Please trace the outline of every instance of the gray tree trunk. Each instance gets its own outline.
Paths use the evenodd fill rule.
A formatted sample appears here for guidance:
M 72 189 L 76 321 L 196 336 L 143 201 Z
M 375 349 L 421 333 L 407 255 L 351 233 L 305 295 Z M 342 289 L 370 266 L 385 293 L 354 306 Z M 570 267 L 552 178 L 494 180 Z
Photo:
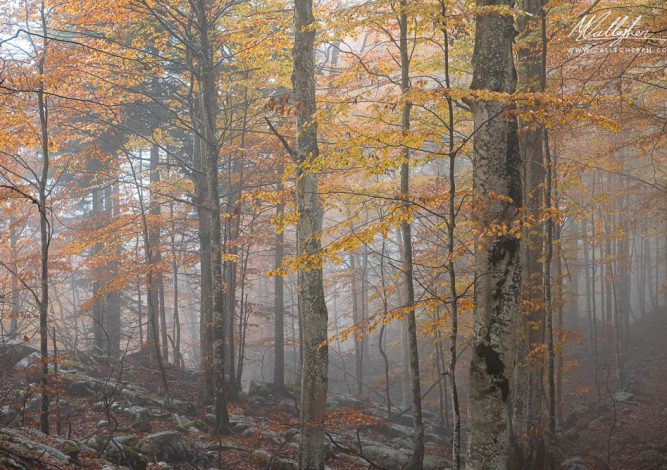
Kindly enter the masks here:
M 317 136 L 314 49 L 315 29 L 312 0 L 295 0 L 293 68 L 292 80 L 297 112 L 297 138 L 293 156 L 297 164 L 296 185 L 296 206 L 300 215 L 297 224 L 297 253 L 318 257 L 321 250 L 319 234 L 322 228 L 323 212 L 318 194 L 317 176 L 301 168 L 319 156 Z M 299 449 L 299 468 L 303 470 L 323 470 L 325 463 L 325 432 L 326 400 L 328 380 L 328 347 L 323 344 L 327 338 L 328 314 L 325 299 L 321 267 L 316 266 L 300 267 L 298 274 L 298 299 L 301 322 L 301 334 L 303 351 L 301 389 L 301 435 Z
M 168 346 L 165 303 L 164 292 L 164 282 L 162 272 L 155 272 L 153 275 L 155 294 L 156 307 L 158 311 L 159 321 L 161 354 L 164 360 L 168 361 Z M 151 189 L 150 205 L 150 213 L 153 219 L 150 225 L 149 238 L 149 242 L 152 252 L 152 258 L 155 265 L 161 264 L 161 242 L 160 225 L 157 221 L 161 215 L 161 206 L 158 201 L 157 193 Z M 149 166 L 151 188 L 156 185 L 160 182 L 160 172 L 159 167 L 160 163 L 159 148 L 155 143 L 150 149 L 150 168 Z
M 415 305 L 415 299 L 413 273 L 411 224 L 406 221 L 401 224 L 401 228 L 403 251 L 403 280 L 405 289 L 406 301 L 405 306 L 411 309 L 406 317 L 407 323 L 407 335 L 409 354 L 410 387 L 411 393 L 413 425 L 413 449 L 408 468 L 414 470 L 419 470 L 423 467 L 424 447 L 424 428 L 423 424 L 419 359 Z M 409 74 L 410 61 L 407 38 L 408 22 L 407 14 L 405 13 L 407 2 L 402 0 L 399 18 L 399 45 L 401 61 L 401 93 L 407 93 L 411 89 Z M 400 186 L 401 196 L 405 199 L 404 206 L 409 208 L 409 164 L 410 152 L 408 147 L 403 147 L 402 152 L 402 163 L 400 169 Z M 401 131 L 405 134 L 410 131 L 410 119 L 412 104 L 409 100 L 402 105 Z
M 48 100 L 43 79 L 48 48 L 48 31 L 46 21 L 45 3 L 42 1 L 40 11 L 43 38 L 42 49 L 38 59 L 39 85 L 37 93 L 41 140 L 42 160 L 42 169 L 38 183 L 38 205 L 40 220 L 40 275 L 39 320 L 41 362 L 41 376 L 40 380 L 41 392 L 40 428 L 44 434 L 49 434 L 49 410 L 50 398 L 48 388 L 48 322 L 49 300 L 49 271 L 48 266 L 51 235 L 51 226 L 48 218 L 47 205 L 47 186 L 50 168 L 49 128 L 49 113 Z
M 208 198 L 205 177 L 207 167 L 201 138 L 196 135 L 194 139 L 193 152 L 193 157 L 195 169 L 194 176 L 194 181 L 197 197 L 198 229 L 200 264 L 200 358 L 203 380 L 201 394 L 204 402 L 210 403 L 214 396 L 214 379 L 215 373 L 213 365 L 212 326 L 212 275 L 211 233 L 210 218 L 205 205 Z
M 285 382 L 284 336 L 284 280 L 282 276 L 276 275 L 274 279 L 274 366 L 273 385 L 276 390 L 280 392 L 284 390 Z M 284 255 L 284 233 L 281 229 L 276 235 L 275 244 L 275 252 L 274 265 L 276 269 L 281 265 Z M 284 204 L 280 203 L 276 206 L 276 216 L 277 220 L 282 221 L 284 214 Z M 277 191 L 281 192 L 283 188 L 282 181 L 282 164 L 278 172 L 278 182 Z
M 510 396 L 515 337 L 514 324 L 518 309 L 521 278 L 520 242 L 518 237 L 510 233 L 493 232 L 478 241 L 475 253 L 475 314 L 472 356 L 470 367 L 468 413 L 468 455 L 466 466 L 469 470 L 503 469 L 508 467 L 510 440 Z M 477 210 L 475 215 L 479 228 L 486 228 L 496 224 L 511 228 L 517 219 L 522 202 L 521 160 L 516 120 L 506 112 L 511 107 L 503 103 L 489 100 L 479 100 L 472 103 L 475 133 L 474 140 L 473 192 Z M 477 16 L 473 69 L 472 89 L 511 93 L 515 92 L 516 78 L 511 47 L 515 33 L 512 16 L 489 12 Z M 511 0 L 477 0 L 477 6 L 514 6 Z
M 542 407 L 544 362 L 543 356 L 530 354 L 531 350 L 544 343 L 543 273 L 543 225 L 538 223 L 524 230 L 524 241 L 522 253 L 523 279 L 522 297 L 528 306 L 520 311 L 517 317 L 517 331 L 516 364 L 513 380 L 513 432 L 512 441 L 513 459 L 516 464 L 528 469 L 539 467 L 543 462 L 544 440 L 539 428 Z M 531 15 L 520 16 L 516 22 L 522 35 L 521 44 L 517 51 L 518 63 L 518 79 L 523 92 L 536 92 L 543 90 L 542 74 L 543 70 L 539 29 L 540 25 L 539 19 L 542 5 L 542 0 L 520 0 L 520 8 Z M 544 163 L 544 128 L 540 123 L 520 121 L 519 139 L 524 171 L 524 198 L 528 216 L 539 218 L 542 210 L 545 172 Z

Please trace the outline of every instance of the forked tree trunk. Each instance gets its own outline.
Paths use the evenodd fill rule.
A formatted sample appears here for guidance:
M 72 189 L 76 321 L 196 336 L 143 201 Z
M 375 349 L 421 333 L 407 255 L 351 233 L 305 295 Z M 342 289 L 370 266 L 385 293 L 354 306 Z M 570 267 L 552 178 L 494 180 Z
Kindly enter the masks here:
M 496 225 L 502 230 L 490 231 L 477 240 L 475 254 L 475 314 L 472 356 L 470 367 L 468 413 L 468 456 L 466 468 L 473 470 L 500 469 L 508 467 L 510 436 L 510 395 L 515 336 L 514 324 L 518 309 L 521 280 L 520 242 L 518 236 L 509 231 L 517 220 L 522 202 L 521 160 L 516 121 L 508 112 L 512 106 L 485 98 L 472 102 L 475 133 L 474 140 L 473 192 L 478 226 L 483 229 Z M 471 88 L 475 90 L 510 93 L 515 92 L 516 78 L 512 53 L 512 45 L 515 34 L 513 17 L 492 10 L 476 15 L 476 31 L 473 61 L 473 77 Z M 514 6 L 511 0 L 477 0 L 477 6 Z
M 300 215 L 297 224 L 297 253 L 315 257 L 320 256 L 321 248 L 319 233 L 322 229 L 323 213 L 318 194 L 317 176 L 303 170 L 303 166 L 318 158 L 319 154 L 317 136 L 314 51 L 315 27 L 312 0 L 295 0 L 293 66 L 292 80 L 297 112 L 297 138 L 293 156 L 297 164 L 296 185 L 296 206 Z M 298 274 L 298 296 L 303 354 L 301 389 L 301 436 L 299 450 L 299 468 L 306 470 L 322 470 L 325 463 L 325 432 L 326 400 L 328 380 L 328 347 L 323 344 L 327 338 L 328 315 L 325 300 L 321 266 L 300 267 Z

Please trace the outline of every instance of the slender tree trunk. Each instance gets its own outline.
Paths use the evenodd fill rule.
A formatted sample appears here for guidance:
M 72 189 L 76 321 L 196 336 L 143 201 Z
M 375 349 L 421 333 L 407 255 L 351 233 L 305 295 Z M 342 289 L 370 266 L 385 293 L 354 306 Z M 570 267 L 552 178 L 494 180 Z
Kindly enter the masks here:
M 50 168 L 49 123 L 49 111 L 48 100 L 45 90 L 44 78 L 46 60 L 48 49 L 48 32 L 46 21 L 45 3 L 42 1 L 40 10 L 43 38 L 41 54 L 39 54 L 38 67 L 39 74 L 38 105 L 41 139 L 42 161 L 42 169 L 38 184 L 38 205 L 40 220 L 40 283 L 39 312 L 39 321 L 41 364 L 41 377 L 40 382 L 41 390 L 40 430 L 45 434 L 49 434 L 49 408 L 50 398 L 48 390 L 48 321 L 49 299 L 49 271 L 48 267 L 50 242 L 52 229 L 48 220 L 47 197 L 47 186 Z
M 484 229 L 498 224 L 505 229 L 484 234 L 476 243 L 475 260 L 475 318 L 472 355 L 470 369 L 468 412 L 468 458 L 465 467 L 472 470 L 496 469 L 507 468 L 510 454 L 510 399 L 512 370 L 516 335 L 514 325 L 518 310 L 521 281 L 520 239 L 510 231 L 517 219 L 522 202 L 521 160 L 516 120 L 506 113 L 512 107 L 500 102 L 479 100 L 472 103 L 475 132 L 474 143 L 473 189 L 478 227 Z M 516 77 L 512 54 L 512 45 L 515 34 L 513 17 L 495 12 L 487 12 L 476 16 L 476 30 L 471 89 L 510 93 L 515 93 Z M 513 6 L 513 2 L 500 0 L 493 1 L 477 0 L 477 6 Z
M 108 336 L 108 355 L 112 358 L 118 358 L 120 354 L 121 324 L 121 295 L 120 291 L 113 289 L 108 295 L 106 314 L 104 318 L 106 331 Z M 116 217 L 120 215 L 120 208 L 118 198 L 118 184 L 113 184 L 106 188 L 106 212 L 110 217 Z M 120 240 L 115 236 L 113 252 L 113 258 L 109 264 L 109 274 L 108 279 L 112 281 L 119 273 L 119 261 L 122 255 Z
M 18 234 L 16 228 L 16 221 L 12 213 L 9 220 L 10 228 L 10 264 L 13 270 L 13 274 L 11 278 L 10 319 L 9 338 L 14 340 L 18 335 L 18 320 L 20 305 L 20 297 L 18 277 L 17 250 Z
M 179 305 L 179 278 L 178 273 L 179 259 L 179 253 L 176 247 L 175 235 L 176 233 L 176 226 L 174 218 L 174 204 L 172 201 L 170 204 L 171 232 L 170 238 L 172 254 L 172 272 L 174 288 L 173 295 L 173 338 L 174 360 L 174 365 L 184 367 L 184 362 L 180 351 L 181 337 L 181 331 Z
M 296 0 L 294 11 L 293 86 L 296 108 L 297 130 L 296 145 L 293 156 L 297 165 L 296 176 L 296 205 L 299 216 L 297 224 L 297 253 L 318 258 L 321 251 L 320 233 L 323 221 L 323 210 L 319 199 L 317 176 L 302 169 L 318 158 L 319 154 L 317 135 L 314 50 L 315 28 L 312 0 Z M 309 266 L 298 269 L 298 299 L 300 316 L 303 357 L 301 388 L 301 436 L 299 448 L 299 468 L 303 470 L 323 470 L 325 463 L 325 432 L 326 400 L 328 380 L 328 349 L 326 345 L 328 316 L 324 293 L 322 270 L 320 266 Z
M 154 269 L 153 278 L 155 296 L 155 304 L 158 311 L 160 330 L 160 338 L 158 342 L 161 346 L 161 354 L 164 360 L 168 360 L 168 343 L 166 321 L 166 315 L 164 293 L 164 284 L 163 275 L 159 267 L 161 260 L 161 236 L 160 231 L 161 219 L 161 206 L 157 199 L 158 199 L 156 186 L 160 183 L 160 164 L 159 147 L 155 144 L 150 147 L 150 178 L 151 190 L 150 205 L 151 223 L 149 229 L 149 242 L 152 253 L 152 257 L 154 264 L 151 269 Z
M 284 391 L 285 383 L 284 334 L 284 278 L 277 274 L 274 278 L 274 366 L 273 387 L 280 392 Z M 283 230 L 279 230 L 276 234 L 275 247 L 274 268 L 279 268 L 282 262 L 284 255 L 284 234 Z M 276 218 L 281 224 L 284 217 L 284 204 L 280 203 L 276 207 Z M 277 192 L 281 193 L 283 189 L 282 178 L 283 169 L 281 164 L 278 170 L 278 181 Z
M 202 384 L 202 400 L 206 403 L 210 403 L 214 399 L 215 387 L 214 382 L 215 372 L 213 365 L 213 356 L 212 313 L 213 309 L 212 274 L 211 224 L 209 215 L 205 205 L 208 198 L 205 177 L 207 167 L 202 140 L 199 136 L 195 136 L 193 152 L 194 156 L 196 177 L 194 182 L 197 193 L 198 229 L 200 264 L 200 353 L 203 383 Z
M 106 275 L 102 268 L 96 268 L 93 273 L 92 294 L 94 299 L 93 310 L 93 348 L 94 354 L 106 356 L 108 342 L 106 338 L 107 333 L 105 329 L 104 312 L 105 300 L 102 296 L 101 292 L 104 286 L 104 279 Z M 99 232 L 105 222 L 103 190 L 95 187 L 92 191 L 92 216 L 95 221 L 95 227 Z M 92 256 L 98 256 L 102 254 L 103 246 L 102 242 L 98 241 L 94 246 L 92 250 Z
M 363 390 L 363 383 L 362 346 L 363 337 L 359 331 L 355 331 L 354 336 L 354 353 L 355 375 L 355 396 L 360 397 Z M 352 319 L 354 325 L 358 325 L 361 320 L 359 309 L 359 297 L 357 277 L 357 266 L 355 253 L 350 253 L 351 287 Z
M 450 313 L 451 319 L 450 346 L 450 359 L 447 371 L 451 389 L 452 411 L 452 466 L 454 470 L 459 470 L 461 466 L 461 449 L 460 445 L 461 435 L 460 431 L 461 425 L 458 390 L 456 376 L 458 329 L 458 299 L 456 269 L 454 255 L 456 242 L 455 238 L 456 224 L 456 154 L 454 148 L 455 121 L 454 116 L 454 104 L 451 96 L 447 95 L 448 119 L 448 141 L 449 167 L 448 171 L 449 189 L 447 236 L 447 247 L 449 283 L 449 293 L 451 301 Z M 450 88 L 449 32 L 446 25 L 447 17 L 446 5 L 444 0 L 441 3 L 441 12 L 443 19 L 444 47 L 444 64 L 446 88 Z
M 423 467 L 424 447 L 424 430 L 422 412 L 420 373 L 415 303 L 411 224 L 405 220 L 401 225 L 401 230 L 403 250 L 403 278 L 406 301 L 405 307 L 410 309 L 406 316 L 408 339 L 412 409 L 414 439 L 412 456 L 407 467 L 412 470 L 419 470 Z M 400 4 L 399 25 L 400 32 L 399 41 L 399 46 L 401 62 L 401 90 L 404 95 L 411 89 L 409 73 L 410 62 L 408 46 L 408 19 L 406 11 L 407 2 L 402 0 Z M 401 196 L 404 200 L 404 205 L 407 209 L 410 204 L 408 200 L 410 191 L 409 184 L 410 173 L 409 164 L 410 152 L 406 145 L 401 151 L 400 184 Z M 402 108 L 401 129 L 405 137 L 410 129 L 410 118 L 412 105 L 411 101 L 405 101 Z
M 387 411 L 387 419 L 391 420 L 392 416 L 392 405 L 390 388 L 389 367 L 389 361 L 383 344 L 386 325 L 383 321 L 379 332 L 378 345 L 379 353 L 383 359 L 384 367 L 385 390 Z M 386 288 L 385 275 L 385 258 L 386 242 L 383 237 L 382 241 L 380 261 L 380 272 L 381 294 L 383 309 L 383 319 L 388 315 L 388 296 Z

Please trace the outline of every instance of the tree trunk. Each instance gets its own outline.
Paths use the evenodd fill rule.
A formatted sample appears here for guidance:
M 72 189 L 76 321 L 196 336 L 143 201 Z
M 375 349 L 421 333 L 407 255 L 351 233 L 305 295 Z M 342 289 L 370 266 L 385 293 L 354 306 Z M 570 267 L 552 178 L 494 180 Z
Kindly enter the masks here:
M 447 236 L 447 253 L 448 259 L 447 266 L 449 277 L 449 293 L 451 301 L 450 313 L 451 319 L 450 344 L 450 358 L 447 371 L 451 389 L 452 411 L 452 465 L 454 470 L 459 470 L 461 465 L 460 453 L 461 425 L 458 390 L 456 376 L 458 329 L 458 301 L 456 269 L 454 255 L 456 241 L 455 237 L 456 225 L 456 156 L 454 144 L 455 126 L 453 99 L 447 94 L 448 118 L 448 157 L 449 163 L 448 174 L 449 190 Z M 446 25 L 447 17 L 446 3 L 442 0 L 441 5 L 441 14 L 443 19 L 444 61 L 445 83 L 447 88 L 451 88 L 450 73 L 449 40 L 449 32 Z M 438 338 L 439 344 L 442 349 L 442 340 Z
M 179 259 L 180 253 L 177 252 L 175 238 L 176 230 L 176 226 L 174 218 L 174 203 L 170 202 L 171 233 L 170 237 L 172 254 L 172 273 L 174 286 L 173 299 L 173 338 L 174 360 L 174 365 L 184 367 L 185 365 L 180 351 L 181 337 L 181 331 L 179 305 L 179 279 L 178 275 Z
M 354 352 L 355 374 L 355 396 L 360 397 L 363 390 L 363 366 L 362 347 L 363 337 L 358 329 L 354 331 Z M 361 320 L 361 316 L 359 310 L 359 297 L 357 277 L 357 266 L 355 253 L 350 253 L 351 288 L 352 320 L 354 325 L 360 324 Z
M 299 216 L 297 224 L 297 253 L 316 258 L 320 256 L 321 246 L 319 235 L 322 228 L 323 212 L 318 194 L 317 176 L 302 169 L 319 156 L 317 136 L 314 49 L 315 29 L 312 0 L 295 0 L 293 70 L 292 78 L 297 117 L 297 133 L 294 157 L 297 165 L 296 176 L 296 205 Z M 328 347 L 323 344 L 327 338 L 327 328 L 328 314 L 325 300 L 321 266 L 300 267 L 298 271 L 298 296 L 303 354 L 301 389 L 301 436 L 299 450 L 299 468 L 303 470 L 323 470 L 325 462 L 325 432 L 326 400 L 328 380 Z
M 41 364 L 41 396 L 40 429 L 44 434 L 49 434 L 49 407 L 50 399 L 48 389 L 48 321 L 49 299 L 49 271 L 48 267 L 49 255 L 49 249 L 51 238 L 51 226 L 48 219 L 47 204 L 47 186 L 50 168 L 49 125 L 49 114 L 48 99 L 45 93 L 44 75 L 48 46 L 48 31 L 46 23 L 46 15 L 44 2 L 42 2 L 40 12 L 43 34 L 42 50 L 38 62 L 39 79 L 38 98 L 38 109 L 40 125 L 42 158 L 42 169 L 38 184 L 38 207 L 40 219 L 40 283 L 39 312 L 39 321 Z
M 510 231 L 517 219 L 522 202 L 521 160 L 516 120 L 505 112 L 512 107 L 496 101 L 479 100 L 472 103 L 475 132 L 474 143 L 473 189 L 478 227 L 500 226 L 502 230 L 485 234 L 476 244 L 475 257 L 475 314 L 473 344 L 469 383 L 468 456 L 466 467 L 472 470 L 499 469 L 508 467 L 510 435 L 510 391 L 516 334 L 514 324 L 518 311 L 521 282 L 520 239 Z M 492 12 L 476 15 L 476 30 L 471 89 L 510 93 L 515 92 L 516 78 L 512 54 L 512 45 L 515 34 L 512 16 Z M 477 0 L 477 6 L 513 6 L 513 2 L 504 0 Z
M 274 279 L 274 365 L 273 386 L 279 392 L 284 391 L 285 383 L 284 334 L 284 278 L 277 274 Z M 276 232 L 274 265 L 275 269 L 279 268 L 282 262 L 284 255 L 284 233 L 282 229 Z M 280 203 L 276 207 L 276 219 L 281 224 L 284 216 L 284 204 Z M 282 180 L 282 165 L 279 166 L 278 173 L 278 179 L 277 192 L 281 193 L 283 189 Z
M 18 276 L 17 253 L 18 234 L 16 228 L 16 221 L 12 213 L 9 223 L 10 225 L 10 264 L 13 270 L 11 278 L 10 316 L 9 340 L 18 337 L 18 319 L 20 307 L 20 297 Z
M 160 230 L 161 206 L 158 201 L 157 190 L 156 186 L 160 183 L 160 172 L 159 167 L 160 163 L 159 148 L 155 143 L 150 149 L 150 183 L 151 187 L 150 208 L 151 220 L 149 232 L 149 242 L 152 253 L 153 266 L 150 268 L 154 270 L 153 275 L 155 305 L 159 316 L 158 321 L 160 332 L 158 341 L 161 347 L 161 354 L 164 360 L 168 360 L 168 344 L 166 322 L 166 314 L 164 302 L 164 282 L 162 273 L 159 265 L 161 262 L 161 237 Z
M 543 268 L 543 224 L 537 222 L 533 227 L 524 229 L 524 247 L 522 251 L 522 295 L 528 306 L 517 314 L 517 330 L 516 365 L 513 380 L 513 415 L 512 458 L 517 464 L 529 469 L 542 465 L 541 455 L 543 451 L 544 443 L 540 427 L 541 408 L 543 393 L 543 355 L 537 354 L 537 360 L 530 360 L 535 355 L 530 353 L 544 343 Z M 524 198 L 527 208 L 526 215 L 539 219 L 542 211 L 545 172 L 544 163 L 544 149 L 545 129 L 541 123 L 520 121 L 519 138 L 524 170 Z M 542 8 L 542 0 L 520 0 L 520 8 L 531 15 L 521 15 L 517 21 L 522 37 L 521 46 L 517 48 L 519 82 L 526 93 L 544 90 L 543 69 L 538 19 Z
M 200 358 L 203 380 L 201 393 L 203 402 L 209 403 L 214 399 L 214 381 L 215 372 L 213 367 L 212 322 L 212 313 L 213 309 L 212 302 L 212 272 L 211 229 L 210 218 L 205 205 L 208 198 L 205 177 L 207 165 L 205 158 L 202 140 L 199 136 L 195 136 L 193 150 L 196 176 L 194 180 L 197 195 L 198 231 L 200 264 Z
M 406 318 L 407 324 L 408 341 L 413 425 L 413 450 L 408 468 L 414 470 L 419 470 L 423 467 L 424 445 L 424 429 L 422 415 L 420 373 L 415 304 L 411 226 L 409 222 L 405 221 L 401 224 L 401 228 L 403 251 L 403 279 L 405 290 L 406 302 L 405 307 L 409 308 Z M 402 0 L 399 18 L 399 46 L 401 61 L 401 90 L 403 94 L 408 93 L 411 87 L 409 73 L 410 62 L 407 37 L 408 31 L 408 20 L 406 12 L 407 2 Z M 409 208 L 409 165 L 410 151 L 406 145 L 401 151 L 400 184 L 401 196 L 404 200 L 404 207 Z M 409 100 L 403 104 L 401 126 L 402 134 L 406 136 L 410 129 L 410 119 L 412 104 Z
M 107 331 L 108 349 L 107 354 L 112 358 L 118 358 L 120 354 L 121 324 L 121 294 L 118 290 L 114 289 L 108 294 L 107 307 L 104 318 L 106 333 Z M 113 184 L 105 189 L 106 197 L 106 212 L 110 217 L 116 217 L 120 215 L 120 208 L 118 198 L 118 184 Z M 121 245 L 117 238 L 114 243 L 113 257 L 109 264 L 109 274 L 108 279 L 110 280 L 118 276 L 119 261 L 122 255 L 121 250 Z

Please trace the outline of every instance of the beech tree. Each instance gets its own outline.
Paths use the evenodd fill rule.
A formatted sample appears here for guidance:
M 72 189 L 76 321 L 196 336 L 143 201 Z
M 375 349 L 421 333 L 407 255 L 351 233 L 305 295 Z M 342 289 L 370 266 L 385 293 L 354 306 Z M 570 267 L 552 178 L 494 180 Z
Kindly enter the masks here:
M 510 454 L 509 403 L 510 398 L 515 336 L 514 324 L 518 309 L 521 280 L 519 209 L 522 204 L 521 159 L 516 118 L 508 111 L 512 107 L 497 99 L 497 95 L 515 93 L 516 77 L 512 48 L 515 33 L 513 17 L 509 14 L 514 2 L 498 1 L 477 1 L 477 7 L 500 7 L 499 10 L 482 11 L 477 15 L 471 89 L 480 92 L 471 104 L 475 123 L 473 172 L 476 215 L 480 233 L 475 252 L 475 309 L 476 313 L 470 370 L 468 421 L 469 430 L 467 469 L 507 468 Z

